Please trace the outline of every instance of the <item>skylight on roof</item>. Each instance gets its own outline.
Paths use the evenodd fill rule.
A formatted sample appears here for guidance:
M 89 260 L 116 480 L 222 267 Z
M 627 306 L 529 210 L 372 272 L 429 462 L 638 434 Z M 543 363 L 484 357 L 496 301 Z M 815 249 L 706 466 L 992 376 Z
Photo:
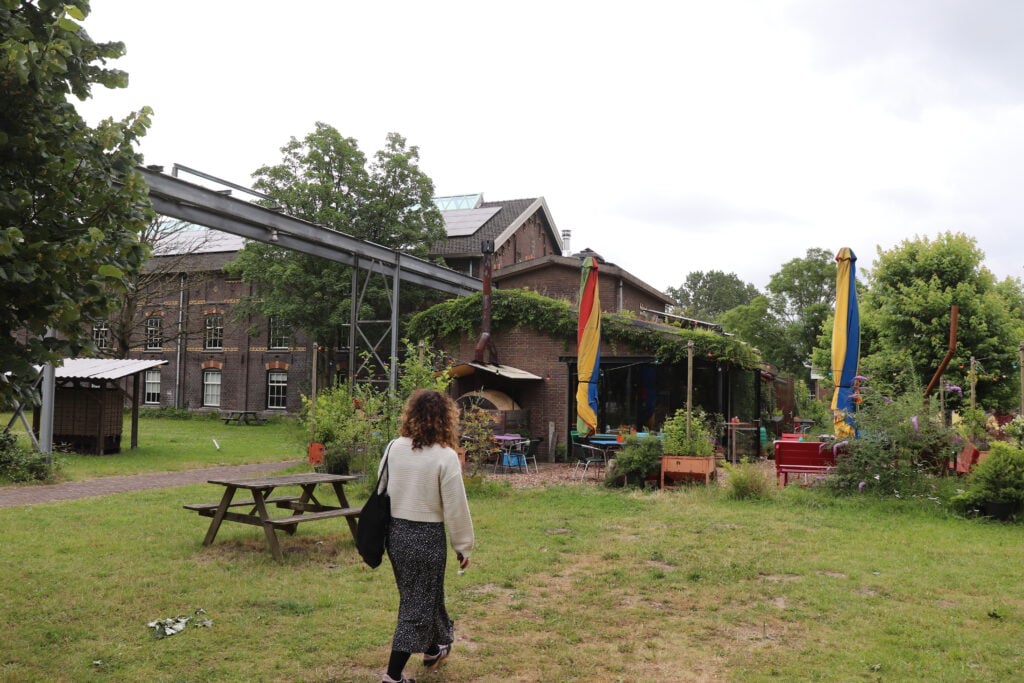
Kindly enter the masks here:
M 462 210 L 477 209 L 483 201 L 483 196 L 481 192 L 476 194 L 461 195 L 441 197 L 435 197 L 434 201 L 440 211 Z

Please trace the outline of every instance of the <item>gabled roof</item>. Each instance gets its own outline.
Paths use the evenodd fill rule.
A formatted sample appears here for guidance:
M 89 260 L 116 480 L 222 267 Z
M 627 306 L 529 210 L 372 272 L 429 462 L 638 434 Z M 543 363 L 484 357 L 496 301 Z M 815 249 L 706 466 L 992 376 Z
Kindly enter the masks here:
M 494 271 L 493 278 L 495 283 L 499 285 L 502 280 L 510 277 L 548 268 L 567 268 L 579 272 L 582 260 L 587 256 L 594 256 L 600 264 L 600 278 L 621 279 L 638 289 L 645 292 L 667 305 L 675 305 L 675 300 L 665 293 L 658 290 L 651 285 L 613 263 L 607 262 L 595 252 L 588 249 L 569 256 L 549 255 L 528 260 L 506 266 Z
M 461 208 L 441 211 L 449 230 L 449 236 L 446 240 L 435 243 L 430 250 L 431 255 L 450 256 L 479 256 L 481 252 L 481 241 L 493 239 L 496 249 L 501 247 L 523 223 L 539 211 L 552 234 L 553 241 L 561 252 L 562 246 L 561 235 L 557 229 L 544 197 L 489 202 L 480 200 L 472 209 Z M 466 234 L 465 223 L 459 222 L 467 217 L 467 211 L 477 211 L 480 216 L 486 216 L 485 209 L 498 209 L 495 213 L 473 232 Z

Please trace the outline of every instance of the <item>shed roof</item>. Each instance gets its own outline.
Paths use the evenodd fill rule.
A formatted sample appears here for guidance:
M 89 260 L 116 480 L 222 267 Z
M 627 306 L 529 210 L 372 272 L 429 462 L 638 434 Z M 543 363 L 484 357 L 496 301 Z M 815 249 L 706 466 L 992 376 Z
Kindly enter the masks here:
M 55 368 L 55 378 L 59 380 L 70 379 L 115 380 L 130 376 L 138 373 L 168 363 L 165 360 L 71 358 L 62 360 L 62 365 Z

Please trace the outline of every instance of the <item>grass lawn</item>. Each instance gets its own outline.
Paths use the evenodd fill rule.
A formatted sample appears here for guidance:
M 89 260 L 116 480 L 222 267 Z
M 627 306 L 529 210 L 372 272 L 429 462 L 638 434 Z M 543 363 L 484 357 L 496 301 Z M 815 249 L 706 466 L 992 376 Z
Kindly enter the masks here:
M 426 675 L 414 658 L 405 673 L 422 681 L 1016 681 L 1024 661 L 1024 600 L 1019 585 L 1024 556 L 1020 527 L 954 518 L 926 500 L 881 501 L 792 488 L 770 501 L 732 501 L 714 487 L 648 494 L 575 485 L 523 490 L 487 484 L 470 490 L 478 541 L 470 570 L 459 576 L 450 562 L 447 592 L 458 635 L 453 655 L 436 674 Z M 180 508 L 218 495 L 211 486 L 199 485 L 0 510 L 4 549 L 1 562 L 0 681 L 378 681 L 386 661 L 397 601 L 388 562 L 373 571 L 359 561 L 343 519 L 300 525 L 296 536 L 281 536 L 286 561 L 274 563 L 259 529 L 226 523 L 213 547 L 200 546 L 208 521 Z M 157 640 L 146 622 L 190 613 L 203 607 L 213 624 Z M 269 435 L 267 427 L 229 429 Z M 194 421 L 175 423 L 191 432 Z
M 126 415 L 123 428 L 121 453 L 100 456 L 57 453 L 64 479 L 79 480 L 105 476 L 181 470 L 215 466 L 305 459 L 308 433 L 297 421 L 287 418 L 274 418 L 262 426 L 227 425 L 215 417 L 199 417 L 188 420 L 174 419 L 140 418 L 138 434 L 139 448 L 130 449 L 130 417 Z M 25 446 L 30 444 L 19 421 L 11 429 Z M 10 414 L 0 414 L 3 426 L 10 420 Z

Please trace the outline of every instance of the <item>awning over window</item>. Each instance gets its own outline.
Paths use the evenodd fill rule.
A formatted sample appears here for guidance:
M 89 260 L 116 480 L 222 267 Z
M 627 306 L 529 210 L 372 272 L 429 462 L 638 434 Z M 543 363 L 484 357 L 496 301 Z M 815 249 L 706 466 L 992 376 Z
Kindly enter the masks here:
M 521 369 L 506 365 L 471 362 L 457 363 L 447 370 L 451 377 L 458 378 L 464 377 L 479 372 L 484 372 L 512 380 L 542 380 L 542 377 Z

